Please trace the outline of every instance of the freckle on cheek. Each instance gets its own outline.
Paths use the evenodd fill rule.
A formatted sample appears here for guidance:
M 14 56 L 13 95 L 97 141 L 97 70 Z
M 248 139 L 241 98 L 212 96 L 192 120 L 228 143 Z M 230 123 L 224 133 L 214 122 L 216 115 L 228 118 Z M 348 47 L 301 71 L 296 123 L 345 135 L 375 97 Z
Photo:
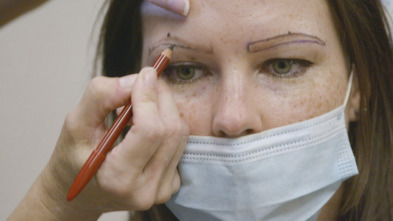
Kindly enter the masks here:
M 225 45 L 227 45 L 227 40 L 226 40 L 222 37 L 220 37 L 220 41 Z

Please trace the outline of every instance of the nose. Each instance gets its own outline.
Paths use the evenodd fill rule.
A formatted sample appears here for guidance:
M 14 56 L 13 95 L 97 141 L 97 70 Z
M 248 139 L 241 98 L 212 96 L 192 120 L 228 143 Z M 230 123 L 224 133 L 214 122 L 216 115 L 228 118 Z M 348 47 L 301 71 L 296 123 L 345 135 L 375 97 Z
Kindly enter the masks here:
M 262 119 L 255 103 L 255 96 L 259 96 L 253 90 L 252 81 L 243 75 L 233 76 L 224 78 L 220 84 L 217 97 L 218 97 L 215 108 L 212 129 L 214 135 L 220 137 L 229 137 L 233 138 L 259 132 L 262 130 Z

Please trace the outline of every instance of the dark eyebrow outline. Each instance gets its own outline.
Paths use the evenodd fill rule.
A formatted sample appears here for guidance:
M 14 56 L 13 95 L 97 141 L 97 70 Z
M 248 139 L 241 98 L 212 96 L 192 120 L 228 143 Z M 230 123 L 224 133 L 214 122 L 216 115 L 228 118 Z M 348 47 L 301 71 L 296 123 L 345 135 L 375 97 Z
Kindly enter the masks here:
M 213 48 L 211 47 L 208 48 L 206 47 L 195 45 L 180 38 L 175 36 L 172 36 L 168 33 L 167 37 L 160 40 L 155 44 L 151 47 L 149 49 L 149 54 L 150 56 L 152 52 L 159 47 L 164 47 L 162 46 L 168 47 L 174 44 L 175 48 L 180 48 L 194 51 L 207 54 L 213 54 Z
M 296 43 L 314 43 L 323 46 L 327 45 L 324 41 L 317 37 L 312 35 L 301 33 L 293 33 L 289 32 L 286 34 L 279 35 L 265 39 L 254 41 L 247 44 L 247 52 L 252 53 L 266 50 L 274 48 L 282 45 L 286 45 Z M 261 46 L 261 44 L 268 44 L 268 46 L 260 48 L 257 46 Z M 273 44 L 271 46 L 269 43 Z

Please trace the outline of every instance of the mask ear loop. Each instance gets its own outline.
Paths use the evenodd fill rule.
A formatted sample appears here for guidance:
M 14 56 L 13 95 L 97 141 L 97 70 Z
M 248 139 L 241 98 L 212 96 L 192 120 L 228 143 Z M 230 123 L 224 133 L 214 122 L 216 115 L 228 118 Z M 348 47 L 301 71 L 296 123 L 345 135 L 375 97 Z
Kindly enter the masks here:
M 354 65 L 352 65 L 351 68 L 351 72 L 349 78 L 348 86 L 345 97 L 344 102 L 344 107 L 346 106 L 349 99 L 350 94 L 352 86 L 353 80 Z

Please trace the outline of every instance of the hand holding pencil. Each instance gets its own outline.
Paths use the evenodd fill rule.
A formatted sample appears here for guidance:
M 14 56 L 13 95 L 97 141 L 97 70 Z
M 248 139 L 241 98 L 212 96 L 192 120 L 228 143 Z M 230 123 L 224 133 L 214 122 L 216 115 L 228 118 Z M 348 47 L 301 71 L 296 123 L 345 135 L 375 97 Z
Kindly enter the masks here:
M 78 175 L 73 183 L 67 196 L 67 200 L 69 201 L 75 198 L 79 193 L 83 189 L 98 170 L 104 161 L 108 152 L 112 149 L 115 142 L 125 127 L 132 115 L 132 104 L 130 100 L 124 108 L 111 127 L 104 136 L 102 140 L 99 144 L 97 148 L 93 151 L 88 159 L 80 171 Z M 157 76 L 159 76 L 168 64 L 172 54 L 173 46 L 172 46 L 160 54 L 153 66 L 157 73 Z
M 188 127 L 180 117 L 177 107 L 170 90 L 164 81 L 157 79 L 158 71 L 152 68 L 144 68 L 137 74 L 133 74 L 119 78 L 98 77 L 93 79 L 86 90 L 79 104 L 68 113 L 54 150 L 50 160 L 29 191 L 10 217 L 11 220 L 23 220 L 27 219 L 46 220 L 96 220 L 105 212 L 121 210 L 145 210 L 156 204 L 160 204 L 168 200 L 180 187 L 180 177 L 176 167 L 185 147 L 189 131 Z M 103 145 L 114 149 L 108 153 L 103 162 L 95 161 L 98 170 L 94 177 L 95 169 L 90 171 L 91 178 L 83 176 L 87 185 L 77 187 L 83 189 L 79 194 L 75 192 L 68 197 L 71 201 L 66 200 L 68 193 L 77 175 L 92 152 L 96 150 L 108 131 L 105 121 L 106 117 L 114 110 L 124 106 L 132 99 L 133 114 L 132 119 L 133 127 L 126 135 L 122 142 L 115 146 Z M 189 0 L 166 1 L 156 0 L 149 1 L 176 14 L 187 15 L 189 8 Z M 105 154 L 106 150 L 97 155 Z
M 130 75 L 120 78 L 99 77 L 92 80 L 80 102 L 67 116 L 58 143 L 50 161 L 39 180 L 44 185 L 43 189 L 47 190 L 49 195 L 62 203 L 61 208 L 71 207 L 75 210 L 83 210 L 78 214 L 83 214 L 85 210 L 89 210 L 90 215 L 96 213 L 98 217 L 102 212 L 117 210 L 144 210 L 149 208 L 153 205 L 165 202 L 180 188 L 180 177 L 176 167 L 183 152 L 188 136 L 188 128 L 181 118 L 175 102 L 168 85 L 162 80 L 158 80 L 157 71 L 153 68 L 143 68 L 139 74 Z M 113 110 L 125 105 L 130 100 L 132 100 L 132 119 L 133 125 L 122 141 L 109 152 L 96 173 L 82 190 L 72 201 L 66 202 L 67 192 L 62 192 L 69 189 L 78 173 L 90 155 L 99 145 L 106 133 L 105 117 Z

